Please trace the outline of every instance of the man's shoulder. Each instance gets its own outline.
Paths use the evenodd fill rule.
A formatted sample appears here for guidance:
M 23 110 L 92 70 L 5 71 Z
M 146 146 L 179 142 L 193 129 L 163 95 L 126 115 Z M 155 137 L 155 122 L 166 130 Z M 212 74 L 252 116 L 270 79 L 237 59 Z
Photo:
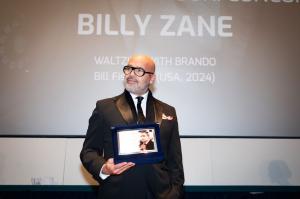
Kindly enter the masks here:
M 158 98 L 154 98 L 154 102 L 161 106 L 165 109 L 170 110 L 174 110 L 175 112 L 175 107 L 167 103 L 157 99 Z
M 105 106 L 109 105 L 114 104 L 116 100 L 120 98 L 123 94 L 121 94 L 113 97 L 101 99 L 96 102 L 96 105 L 99 106 Z

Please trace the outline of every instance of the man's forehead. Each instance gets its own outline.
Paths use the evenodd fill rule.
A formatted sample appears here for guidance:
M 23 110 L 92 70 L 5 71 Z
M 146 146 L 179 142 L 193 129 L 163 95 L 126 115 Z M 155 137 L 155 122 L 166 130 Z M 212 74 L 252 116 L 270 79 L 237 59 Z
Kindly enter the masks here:
M 150 57 L 146 56 L 133 56 L 129 59 L 128 64 L 135 65 L 137 65 L 141 67 L 153 66 L 154 64 L 154 63 Z

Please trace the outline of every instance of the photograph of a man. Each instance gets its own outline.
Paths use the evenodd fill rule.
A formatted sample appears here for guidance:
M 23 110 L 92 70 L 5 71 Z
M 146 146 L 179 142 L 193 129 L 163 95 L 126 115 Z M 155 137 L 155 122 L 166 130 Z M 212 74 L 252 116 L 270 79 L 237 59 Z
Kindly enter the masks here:
M 143 152 L 148 152 L 148 150 L 152 150 L 156 149 L 154 147 L 153 135 L 149 135 L 151 134 L 146 130 L 141 130 L 139 131 L 140 135 L 140 140 L 139 147 L 142 153 Z

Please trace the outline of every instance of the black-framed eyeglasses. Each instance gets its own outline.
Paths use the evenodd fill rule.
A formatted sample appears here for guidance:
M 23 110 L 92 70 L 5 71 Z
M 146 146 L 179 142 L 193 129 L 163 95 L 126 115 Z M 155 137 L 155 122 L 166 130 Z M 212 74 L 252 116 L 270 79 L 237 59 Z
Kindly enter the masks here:
M 133 71 L 135 72 L 133 73 L 139 77 L 140 77 L 144 76 L 147 72 L 147 74 L 155 74 L 152 72 L 148 72 L 143 69 L 144 68 L 139 67 L 135 67 L 130 65 L 127 65 L 123 67 L 123 71 L 125 75 L 127 75 L 131 73 Z

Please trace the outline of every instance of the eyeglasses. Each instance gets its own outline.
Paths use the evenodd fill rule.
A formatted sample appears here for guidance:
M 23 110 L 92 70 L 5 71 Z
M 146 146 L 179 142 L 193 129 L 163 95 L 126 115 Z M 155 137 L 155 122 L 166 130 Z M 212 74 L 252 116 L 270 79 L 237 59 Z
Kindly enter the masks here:
M 141 77 L 145 75 L 145 73 L 150 74 L 155 74 L 152 72 L 148 72 L 143 69 L 144 68 L 138 67 L 134 67 L 130 65 L 126 65 L 128 66 L 124 66 L 123 69 L 124 74 L 126 75 L 130 74 L 133 70 L 135 72 L 133 73 L 139 77 Z

